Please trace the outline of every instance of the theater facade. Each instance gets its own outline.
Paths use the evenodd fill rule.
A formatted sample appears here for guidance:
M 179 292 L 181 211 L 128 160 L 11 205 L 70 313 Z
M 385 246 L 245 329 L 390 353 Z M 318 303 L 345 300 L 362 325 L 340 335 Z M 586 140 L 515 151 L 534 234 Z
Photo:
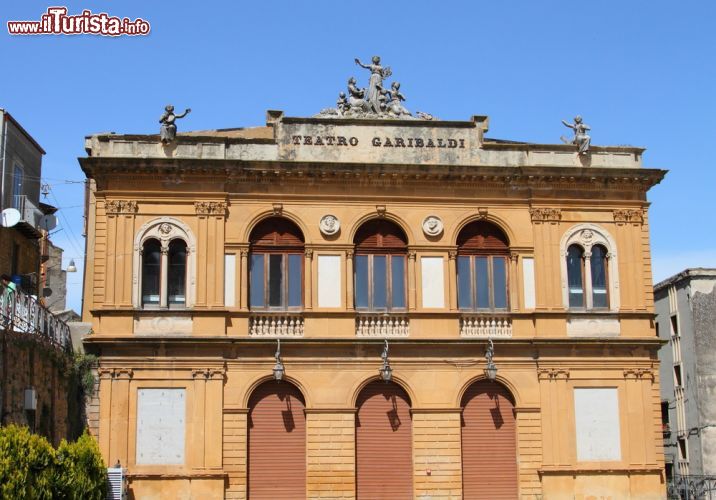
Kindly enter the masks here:
M 83 317 L 94 326 L 85 348 L 99 355 L 99 411 L 94 430 L 106 462 L 127 468 L 127 485 L 134 498 L 329 499 L 655 499 L 665 497 L 657 351 L 661 344 L 654 330 L 647 192 L 666 172 L 642 167 L 642 148 L 591 146 L 581 153 L 579 144 L 536 144 L 488 139 L 488 117 L 446 122 L 424 114 L 346 112 L 353 101 L 316 117 L 300 119 L 269 110 L 265 127 L 231 129 L 156 135 L 101 134 L 88 137 L 81 166 L 90 180 Z

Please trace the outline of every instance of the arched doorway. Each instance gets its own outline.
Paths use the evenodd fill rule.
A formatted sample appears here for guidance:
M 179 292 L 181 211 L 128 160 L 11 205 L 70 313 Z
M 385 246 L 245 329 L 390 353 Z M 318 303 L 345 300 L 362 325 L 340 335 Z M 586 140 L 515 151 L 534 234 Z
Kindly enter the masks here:
M 405 499 L 413 497 L 412 437 L 411 402 L 406 392 L 398 384 L 391 382 L 375 381 L 368 384 L 361 392 L 357 400 L 356 433 L 356 487 L 358 500 L 384 500 Z
M 516 424 L 514 399 L 508 389 L 499 383 L 481 380 L 469 386 L 462 398 L 462 427 L 461 432 L 462 446 L 463 500 L 514 500 L 518 498 L 518 478 Z
M 248 498 L 252 500 L 293 500 L 306 497 L 306 448 L 305 401 L 298 388 L 286 381 L 278 382 L 272 380 L 259 385 L 252 394 L 249 401 L 248 430 Z

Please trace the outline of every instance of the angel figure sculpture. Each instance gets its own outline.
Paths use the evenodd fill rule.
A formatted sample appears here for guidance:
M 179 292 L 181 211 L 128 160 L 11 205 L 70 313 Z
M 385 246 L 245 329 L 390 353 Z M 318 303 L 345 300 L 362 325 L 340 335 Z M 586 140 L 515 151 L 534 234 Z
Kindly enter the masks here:
M 392 82 L 391 89 L 387 92 L 390 97 L 390 101 L 387 105 L 387 112 L 391 115 L 398 117 L 405 115 L 411 116 L 411 113 L 402 105 L 402 101 L 406 100 L 404 96 L 400 91 L 400 82 Z
M 177 129 L 175 121 L 184 117 L 192 111 L 188 107 L 183 114 L 174 115 L 174 105 L 167 105 L 164 112 L 159 121 L 161 123 L 160 136 L 161 142 L 164 144 L 168 144 L 174 141 L 176 137 L 176 133 Z
M 586 132 L 592 129 L 588 125 L 584 124 L 580 115 L 577 115 L 574 119 L 574 123 L 571 124 L 562 119 L 562 122 L 565 126 L 574 130 L 574 138 L 571 140 L 563 136 L 561 138 L 564 143 L 569 144 L 574 144 L 578 146 L 578 152 L 580 155 L 587 154 L 590 146 L 591 138 Z
M 381 60 L 379 56 L 372 56 L 372 64 L 364 65 L 357 57 L 355 60 L 356 64 L 363 68 L 371 70 L 371 75 L 369 81 L 369 85 L 366 94 L 366 100 L 372 112 L 377 114 L 381 114 L 381 92 L 383 79 L 391 76 L 392 72 L 389 67 L 383 67 L 379 64 Z

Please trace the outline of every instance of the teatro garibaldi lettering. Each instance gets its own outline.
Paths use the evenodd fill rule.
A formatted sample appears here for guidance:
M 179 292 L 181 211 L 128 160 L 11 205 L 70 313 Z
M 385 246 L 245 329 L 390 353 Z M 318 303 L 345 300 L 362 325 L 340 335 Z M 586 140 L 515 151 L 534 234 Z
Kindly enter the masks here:
M 409 137 L 409 138 L 398 137 L 390 138 L 373 137 L 370 144 L 374 147 L 392 147 L 415 148 L 432 148 L 465 149 L 465 139 L 448 139 L 440 138 L 434 139 L 430 138 L 426 139 Z M 359 141 L 358 137 L 333 136 L 314 136 L 292 135 L 292 143 L 295 145 L 318 146 L 359 146 Z

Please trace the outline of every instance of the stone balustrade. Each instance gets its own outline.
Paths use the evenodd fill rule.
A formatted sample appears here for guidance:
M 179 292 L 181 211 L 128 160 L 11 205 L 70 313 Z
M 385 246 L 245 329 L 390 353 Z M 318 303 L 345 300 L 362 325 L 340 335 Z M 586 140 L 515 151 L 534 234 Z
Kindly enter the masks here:
M 509 317 L 484 314 L 471 314 L 460 317 L 460 337 L 499 338 L 512 338 L 512 322 Z
M 255 314 L 250 317 L 249 331 L 249 335 L 253 337 L 303 337 L 304 333 L 304 318 L 299 314 L 283 313 L 285 314 Z
M 381 338 L 398 337 L 407 337 L 409 334 L 409 319 L 407 316 L 382 314 L 367 314 L 365 315 L 359 315 L 356 319 L 356 336 L 361 337 L 377 337 Z

